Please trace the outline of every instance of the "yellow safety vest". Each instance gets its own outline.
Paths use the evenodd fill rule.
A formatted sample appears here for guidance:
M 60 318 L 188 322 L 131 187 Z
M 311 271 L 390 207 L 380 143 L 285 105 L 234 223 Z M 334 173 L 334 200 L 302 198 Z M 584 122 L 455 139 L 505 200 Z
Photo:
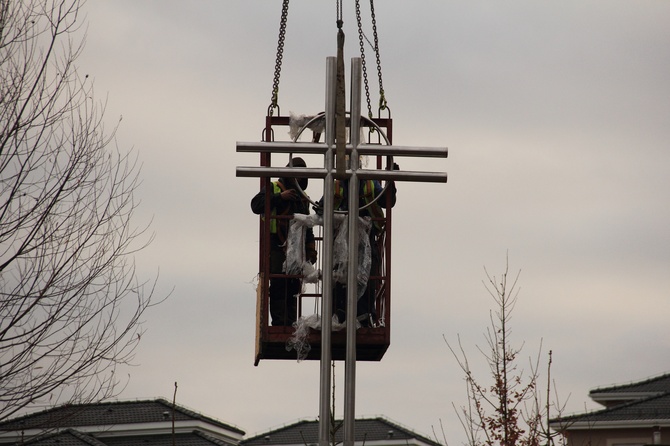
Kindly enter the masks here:
M 277 234 L 278 230 L 278 219 L 273 217 L 276 217 L 276 208 L 273 207 L 271 210 L 271 214 L 270 229 L 271 234 Z M 276 182 L 272 182 L 273 188 L 273 194 L 277 194 L 281 193 L 285 189 L 279 181 L 274 181 Z M 288 206 L 286 210 L 282 215 L 283 215 L 288 213 Z
M 378 230 L 384 229 L 384 221 L 375 220 L 379 218 L 383 219 L 385 216 L 383 210 L 376 200 L 374 203 L 366 208 L 373 219 L 373 223 Z M 375 198 L 374 194 L 375 190 L 373 180 L 365 180 L 363 187 L 363 198 L 365 205 L 369 205 Z M 334 190 L 334 209 L 338 209 L 342 202 L 344 195 L 344 189 L 341 181 L 336 179 Z

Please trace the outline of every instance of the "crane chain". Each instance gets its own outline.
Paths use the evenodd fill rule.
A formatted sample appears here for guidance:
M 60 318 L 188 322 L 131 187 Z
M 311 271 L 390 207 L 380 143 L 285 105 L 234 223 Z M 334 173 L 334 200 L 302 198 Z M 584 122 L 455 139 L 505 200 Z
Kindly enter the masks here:
M 356 0 L 355 4 L 357 24 L 358 28 L 359 40 L 363 78 L 368 112 L 368 116 L 370 119 L 374 116 L 372 114 L 371 103 L 369 85 L 367 73 L 364 44 L 364 37 L 362 27 L 361 15 L 360 10 L 360 1 Z
M 336 0 L 336 22 L 338 29 L 342 29 L 343 21 L 343 7 L 342 0 Z
M 268 109 L 268 115 L 272 117 L 275 109 L 279 110 L 278 99 L 279 86 L 280 80 L 287 23 L 289 4 L 289 0 L 283 0 L 279 32 L 274 75 L 271 99 L 271 103 Z M 379 110 L 386 110 L 388 106 L 383 86 L 382 73 L 376 19 L 374 8 L 374 0 L 370 0 L 370 7 L 373 32 L 374 45 L 371 44 L 375 52 L 379 84 Z M 363 32 L 360 9 L 360 0 L 355 1 L 362 66 L 363 75 L 365 90 L 368 112 L 368 117 L 372 118 L 372 114 L 370 94 L 364 48 L 364 39 L 369 41 Z M 342 0 L 336 0 L 338 26 L 341 30 L 342 22 Z
M 372 46 L 375 52 L 377 69 L 379 84 L 379 110 L 386 110 L 388 106 L 383 86 L 382 72 L 379 48 L 379 42 L 376 21 L 376 17 L 374 9 L 374 0 L 370 0 L 370 7 L 373 32 L 374 45 L 368 40 L 363 31 L 360 10 L 360 0 L 356 0 L 355 4 L 358 29 L 360 50 L 361 54 L 363 77 L 369 118 L 373 117 L 372 113 L 370 95 L 364 48 L 364 38 Z
M 287 21 L 289 4 L 289 0 L 283 0 L 282 11 L 281 15 L 276 58 L 272 92 L 271 99 L 271 103 L 268 109 L 268 116 L 273 116 L 274 110 L 275 109 L 279 110 L 278 101 L 278 94 L 282 63 Z
M 376 17 L 374 9 L 374 0 L 370 0 L 371 19 L 372 21 L 374 42 L 374 46 L 376 57 L 379 85 L 380 94 L 379 103 L 379 110 L 386 110 L 388 107 L 383 86 L 382 75 L 378 37 L 376 21 Z

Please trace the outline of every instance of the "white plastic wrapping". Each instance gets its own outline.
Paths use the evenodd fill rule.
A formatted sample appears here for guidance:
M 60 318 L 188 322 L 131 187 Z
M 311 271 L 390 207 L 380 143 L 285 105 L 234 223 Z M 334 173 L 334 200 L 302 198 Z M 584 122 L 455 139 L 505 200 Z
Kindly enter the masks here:
M 371 228 L 371 221 L 370 217 L 360 217 L 358 223 L 358 239 L 359 243 L 358 248 L 357 294 L 357 298 L 360 299 L 365 291 L 369 278 L 371 266 L 371 249 L 369 236 Z M 341 218 L 336 218 L 335 225 L 336 235 L 333 244 L 333 281 L 336 283 L 347 284 L 348 262 L 348 219 L 344 216 Z
M 305 246 L 306 230 L 315 226 L 324 224 L 322 217 L 316 214 L 295 214 L 289 225 L 289 232 L 287 237 L 286 258 L 282 270 L 287 274 L 293 275 L 303 274 L 305 283 L 316 283 L 321 276 L 321 271 L 314 268 L 305 257 Z M 336 214 L 334 219 L 335 233 L 333 244 L 333 282 L 347 284 L 348 258 L 348 220 L 344 214 Z M 359 233 L 357 285 L 358 291 L 357 296 L 359 300 L 366 288 L 371 268 L 371 249 L 369 236 L 372 224 L 370 217 L 360 217 L 358 227 Z
M 321 270 L 315 268 L 305 257 L 305 246 L 306 230 L 316 225 L 323 226 L 323 218 L 316 214 L 295 214 L 290 223 L 286 244 L 286 260 L 282 268 L 286 274 L 304 275 L 303 283 L 316 283 L 321 277 Z M 334 221 L 335 236 L 333 243 L 333 282 L 347 284 L 348 258 L 348 217 L 343 214 L 334 214 Z M 369 236 L 372 224 L 370 217 L 361 217 L 357 224 L 359 232 L 357 284 L 357 299 L 361 298 L 366 289 L 369 278 L 371 266 L 371 249 Z M 321 330 L 321 317 L 318 313 L 306 316 L 300 317 L 294 324 L 295 330 L 292 336 L 286 343 L 286 350 L 295 350 L 299 361 L 306 358 L 311 348 L 308 338 L 310 328 Z M 339 323 L 337 317 L 333 315 L 332 330 L 337 331 L 345 327 L 346 323 Z M 354 318 L 357 329 L 361 324 Z
M 311 349 L 311 346 L 308 338 L 310 329 L 321 330 L 321 317 L 317 314 L 313 314 L 308 316 L 302 317 L 294 323 L 295 330 L 292 336 L 286 341 L 286 350 L 288 351 L 295 350 L 297 354 L 297 360 L 300 361 L 306 359 Z M 337 317 L 333 315 L 332 326 L 332 331 L 340 331 L 346 327 L 346 323 L 339 323 Z M 357 327 L 359 327 L 360 323 L 357 323 Z
M 301 115 L 297 115 L 292 112 L 289 112 L 289 134 L 292 140 L 295 140 L 304 126 L 311 120 L 316 116 Z M 325 127 L 325 118 L 324 117 L 315 120 L 307 127 L 311 130 L 316 133 L 324 133 Z
M 283 270 L 286 274 L 293 275 L 303 274 L 304 278 L 304 283 L 316 283 L 321 276 L 321 270 L 315 268 L 305 257 L 305 241 L 307 229 L 317 225 L 322 225 L 322 217 L 316 214 L 294 214 L 294 218 L 290 222 L 286 245 L 286 259 L 283 266 Z

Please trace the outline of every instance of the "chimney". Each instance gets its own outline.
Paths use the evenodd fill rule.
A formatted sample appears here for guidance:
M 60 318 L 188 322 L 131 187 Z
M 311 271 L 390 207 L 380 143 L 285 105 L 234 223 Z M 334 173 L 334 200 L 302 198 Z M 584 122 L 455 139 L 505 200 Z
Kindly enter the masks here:
M 653 437 L 653 444 L 656 445 L 660 445 L 661 443 L 661 435 L 660 426 L 654 426 Z

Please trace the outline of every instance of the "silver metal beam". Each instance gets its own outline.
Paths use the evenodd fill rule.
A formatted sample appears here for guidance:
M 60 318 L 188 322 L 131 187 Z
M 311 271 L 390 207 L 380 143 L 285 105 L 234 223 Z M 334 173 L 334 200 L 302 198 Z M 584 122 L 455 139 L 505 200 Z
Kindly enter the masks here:
M 333 284 L 332 280 L 333 266 L 332 252 L 333 248 L 333 229 L 334 186 L 333 177 L 334 162 L 335 108 L 336 57 L 328 57 L 326 65 L 326 111 L 326 122 L 325 137 L 327 149 L 324 162 L 327 174 L 324 184 L 324 229 L 322 261 L 323 281 L 323 291 L 321 315 L 321 337 L 319 416 L 319 446 L 330 446 L 330 421 L 331 417 L 330 402 L 331 372 L 330 368 L 332 359 L 331 343 L 332 325 L 332 298 Z
M 241 166 L 236 168 L 236 177 L 271 177 L 275 176 L 279 177 L 302 178 L 325 178 L 328 174 L 328 169 L 293 167 L 275 167 Z
M 359 166 L 358 146 L 360 138 L 360 119 L 355 119 L 361 116 L 361 93 L 362 65 L 361 58 L 352 58 L 351 63 L 351 91 L 350 104 L 351 110 L 350 139 L 352 148 L 350 159 L 351 174 L 348 184 L 348 263 L 347 288 L 346 335 L 345 377 L 343 446 L 354 446 L 355 432 L 355 401 L 356 379 L 356 346 L 358 283 L 358 255 L 359 233 L 358 229 L 359 211 L 359 182 L 357 173 Z
M 295 142 L 236 142 L 236 151 L 243 153 L 286 153 L 315 154 L 325 154 L 328 148 L 326 144 L 319 143 Z
M 237 152 L 244 153 L 285 153 L 308 154 L 325 154 L 328 145 L 319 143 L 295 142 L 236 142 Z M 448 158 L 448 147 L 418 147 L 372 144 L 360 144 L 357 148 L 359 155 L 370 156 L 380 155 L 381 156 L 399 156 Z M 352 149 L 351 143 L 345 147 L 347 154 L 350 154 Z
M 447 183 L 447 172 L 428 172 L 406 171 L 394 170 L 390 171 L 386 170 L 359 170 L 358 175 L 361 180 L 373 179 L 389 181 L 429 182 Z
M 419 147 L 399 146 L 389 145 L 367 144 L 363 144 L 358 147 L 359 155 L 403 156 L 420 157 L 448 158 L 448 147 Z
M 405 171 L 395 170 L 391 171 L 385 170 L 373 170 L 359 169 L 357 173 L 359 180 L 365 180 L 372 179 L 390 181 L 424 182 L 447 183 L 447 173 L 440 172 Z M 322 169 L 316 168 L 261 167 L 252 166 L 254 167 L 236 167 L 236 177 L 275 177 L 310 178 L 326 178 L 329 172 L 327 168 Z M 353 171 L 349 169 L 345 173 L 345 177 L 350 177 Z

